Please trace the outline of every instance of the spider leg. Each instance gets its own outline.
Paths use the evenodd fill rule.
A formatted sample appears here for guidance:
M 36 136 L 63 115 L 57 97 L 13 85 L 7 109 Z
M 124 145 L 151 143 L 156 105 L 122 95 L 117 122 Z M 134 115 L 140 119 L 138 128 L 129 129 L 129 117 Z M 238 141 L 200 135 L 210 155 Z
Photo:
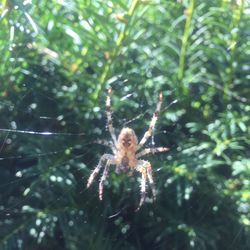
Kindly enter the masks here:
M 150 163 L 148 163 L 147 170 L 147 176 L 149 180 L 150 185 L 152 192 L 154 201 L 155 199 L 156 201 L 156 193 L 153 177 L 152 172 L 152 168 Z
M 153 179 L 152 172 L 151 164 L 148 162 L 143 160 L 139 160 L 137 165 L 136 170 L 140 172 L 142 174 L 141 185 L 141 197 L 140 202 L 136 210 L 137 211 L 140 209 L 144 202 L 146 197 L 146 183 L 148 177 L 149 182 L 152 192 L 154 200 L 156 199 L 156 192 Z
M 106 180 L 108 176 L 109 167 L 111 164 L 109 160 L 108 162 L 107 162 L 102 175 L 101 179 L 99 183 L 99 199 L 102 200 L 103 194 L 103 189 L 104 183 Z
M 168 151 L 169 149 L 170 148 L 162 147 L 156 147 L 154 148 L 146 148 L 144 149 L 140 152 L 136 154 L 136 158 L 140 158 L 140 157 L 145 155 L 148 154 L 152 154 Z
M 90 176 L 87 183 L 87 188 L 89 188 L 97 174 L 98 174 L 103 165 L 104 161 L 113 161 L 111 162 L 115 161 L 115 159 L 113 155 L 109 154 L 104 154 L 99 161 L 99 162 L 97 166 L 93 171 Z
M 141 180 L 141 195 L 140 202 L 136 210 L 136 211 L 140 211 L 139 210 L 143 204 L 145 200 L 146 196 L 146 180 L 147 176 L 146 173 L 146 169 L 142 167 L 142 169 L 140 171 L 142 175 Z
M 111 148 L 112 151 L 115 155 L 116 151 L 116 150 L 113 143 L 111 141 L 107 141 L 98 139 L 92 142 L 94 143 L 105 146 Z
M 108 94 L 106 100 L 106 109 L 107 121 L 107 125 L 112 138 L 115 146 L 117 145 L 117 141 L 116 137 L 115 132 L 112 121 L 111 102 L 111 98 L 112 90 L 110 87 L 108 90 Z
M 160 111 L 163 99 L 163 96 L 162 91 L 159 96 L 159 100 L 157 104 L 156 109 L 152 118 L 148 129 L 145 133 L 143 137 L 139 143 L 138 145 L 138 149 L 140 149 L 146 142 L 151 135 L 152 137 L 153 131 L 154 129 L 159 116 Z

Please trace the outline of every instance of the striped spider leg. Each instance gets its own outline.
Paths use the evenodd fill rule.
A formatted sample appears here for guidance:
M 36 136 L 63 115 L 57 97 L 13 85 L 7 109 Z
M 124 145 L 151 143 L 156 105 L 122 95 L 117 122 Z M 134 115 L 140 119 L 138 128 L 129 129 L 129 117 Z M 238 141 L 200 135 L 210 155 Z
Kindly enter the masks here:
M 96 176 L 100 171 L 103 166 L 104 166 L 104 171 L 101 178 L 99 185 L 99 199 L 102 200 L 103 190 L 103 186 L 105 181 L 106 181 L 108 174 L 109 168 L 111 164 L 115 164 L 115 157 L 111 154 L 104 154 L 99 161 L 98 165 L 97 166 L 93 171 L 88 179 L 87 186 L 88 189 L 94 180 Z
M 98 139 L 94 141 L 95 143 L 110 147 L 114 155 L 110 154 L 104 154 L 101 158 L 97 166 L 93 171 L 88 180 L 87 184 L 87 188 L 89 188 L 96 176 L 104 165 L 105 162 L 105 166 L 104 169 L 99 185 L 99 199 L 102 200 L 103 192 L 103 186 L 107 178 L 110 165 L 116 163 L 115 161 L 116 147 L 117 141 L 112 121 L 111 104 L 111 98 L 112 90 L 110 87 L 108 90 L 108 94 L 106 98 L 106 106 L 107 126 L 109 131 L 113 142 L 109 141 L 101 140 Z
M 138 164 L 136 168 L 137 171 L 141 172 L 142 176 L 141 185 L 141 197 L 139 205 L 137 209 L 138 211 L 144 202 L 146 195 L 146 179 L 148 178 L 152 193 L 154 200 L 156 199 L 156 192 L 152 173 L 152 169 L 151 164 L 147 161 L 142 160 L 138 160 Z M 161 107 L 163 100 L 163 96 L 162 91 L 159 96 L 159 100 L 157 104 L 156 109 L 151 120 L 148 130 L 145 133 L 138 145 L 138 149 L 137 150 L 141 149 L 146 142 L 152 135 L 155 128 L 155 126 L 159 116 Z M 152 148 L 146 148 L 144 149 L 140 152 L 136 154 L 136 158 L 138 159 L 143 156 L 149 154 L 153 154 L 161 152 L 165 152 L 169 150 L 169 148 L 163 147 L 154 147 Z
M 111 103 L 111 98 L 112 90 L 110 87 L 108 90 L 108 94 L 106 98 L 106 107 L 107 123 L 108 129 L 110 133 L 110 134 L 116 148 L 117 143 L 117 139 L 115 133 L 115 132 L 112 121 Z
M 157 104 L 156 109 L 151 120 L 148 130 L 146 131 L 143 137 L 139 143 L 138 146 L 138 151 L 141 148 L 152 135 L 157 121 L 159 116 L 160 111 L 163 100 L 163 96 L 162 92 L 160 92 L 159 99 L 159 100 Z

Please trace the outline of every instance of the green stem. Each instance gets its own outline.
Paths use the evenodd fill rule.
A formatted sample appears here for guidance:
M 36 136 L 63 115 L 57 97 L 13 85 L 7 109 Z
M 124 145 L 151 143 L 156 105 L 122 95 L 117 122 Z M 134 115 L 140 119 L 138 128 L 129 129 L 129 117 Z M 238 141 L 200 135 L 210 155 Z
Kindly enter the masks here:
M 110 75 L 111 70 L 115 60 L 117 57 L 125 39 L 127 36 L 131 18 L 134 14 L 137 6 L 138 6 L 139 0 L 133 0 L 131 4 L 127 13 L 128 18 L 128 22 L 126 23 L 125 24 L 123 28 L 120 32 L 116 42 L 116 46 L 113 50 L 111 54 L 111 58 L 106 62 L 102 75 L 100 77 L 99 83 L 93 96 L 95 101 L 99 99 L 100 94 L 102 91 L 104 87 L 104 85 Z
M 241 0 L 236 3 L 238 3 L 235 10 L 233 13 L 232 25 L 231 32 L 231 38 L 230 53 L 231 57 L 230 55 L 229 76 L 228 80 L 225 84 L 224 89 L 224 99 L 228 101 L 228 92 L 230 92 L 234 82 L 235 69 L 237 57 L 236 59 L 236 53 L 237 45 L 239 38 L 240 21 L 241 21 L 243 13 L 244 7 L 244 0 Z
M 178 75 L 179 87 L 180 85 L 179 90 L 181 91 L 184 89 L 183 86 L 182 82 L 184 74 L 186 60 L 186 56 L 189 43 L 189 38 L 191 30 L 191 24 L 193 16 L 193 14 L 195 6 L 195 0 L 190 0 L 189 5 L 186 11 L 187 18 L 186 20 L 183 37 L 182 38 L 182 44 L 179 61 L 178 71 Z
M 27 225 L 31 223 L 31 222 L 34 218 L 35 217 L 31 217 L 31 218 L 27 220 L 22 224 L 19 225 L 15 228 L 8 234 L 6 235 L 1 239 L 0 240 L 0 245 L 2 245 L 6 242 L 12 237 L 20 231 L 24 229 Z

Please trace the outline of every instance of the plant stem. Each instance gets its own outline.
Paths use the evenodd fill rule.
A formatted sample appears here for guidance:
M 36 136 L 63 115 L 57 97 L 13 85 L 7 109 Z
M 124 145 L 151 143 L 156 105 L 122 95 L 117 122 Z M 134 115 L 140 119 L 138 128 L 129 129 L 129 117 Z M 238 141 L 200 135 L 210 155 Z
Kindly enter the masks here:
M 35 217 L 30 217 L 32 218 L 27 219 L 24 223 L 19 225 L 13 229 L 10 233 L 6 235 L 2 238 L 1 237 L 0 244 L 1 245 L 2 245 L 6 242 L 16 234 L 23 229 L 28 225 L 31 223 L 34 218 Z
M 131 17 L 134 15 L 136 8 L 138 5 L 140 1 L 138 0 L 133 0 L 131 3 L 131 4 L 127 13 L 128 19 L 128 21 L 124 24 L 123 28 L 120 32 L 116 42 L 116 46 L 111 53 L 111 58 L 107 60 L 106 64 L 105 64 L 103 72 L 101 76 L 100 77 L 99 83 L 93 96 L 95 101 L 99 99 L 100 94 L 102 91 L 104 87 L 104 85 L 107 80 L 109 76 L 113 65 L 115 60 L 117 57 L 121 48 L 122 48 L 123 43 L 128 34 L 128 30 L 130 26 Z
M 241 19 L 243 14 L 244 4 L 244 0 L 238 0 L 235 6 L 235 11 L 231 12 L 233 13 L 232 21 L 231 34 L 230 56 L 229 75 L 228 81 L 225 83 L 224 88 L 224 100 L 228 101 L 228 97 L 229 97 L 227 93 L 230 92 L 232 87 L 234 83 L 234 77 L 236 65 L 236 59 L 237 61 L 236 54 L 237 45 L 239 38 L 239 28 Z
M 179 83 L 179 88 L 178 88 L 180 92 L 185 89 L 182 82 L 184 74 L 185 65 L 186 61 L 187 51 L 189 43 L 189 38 L 191 30 L 191 24 L 193 16 L 195 5 L 196 0 L 190 0 L 188 8 L 186 10 L 186 16 L 187 16 L 185 25 L 184 32 L 182 39 L 182 44 L 179 61 L 178 71 L 178 75 L 177 75 Z

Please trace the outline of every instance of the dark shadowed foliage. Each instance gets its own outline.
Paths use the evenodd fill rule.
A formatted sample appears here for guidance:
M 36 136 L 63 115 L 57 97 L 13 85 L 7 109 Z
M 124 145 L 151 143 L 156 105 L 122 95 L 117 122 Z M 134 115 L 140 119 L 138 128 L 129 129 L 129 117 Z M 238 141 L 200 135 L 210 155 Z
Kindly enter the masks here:
M 250 249 L 250 101 L 250 2 L 246 0 L 214 0 L 210 1 L 192 0 L 167 1 L 119 0 L 104 1 L 76 0 L 40 0 L 26 1 L 3 0 L 0 4 L 0 49 L 1 53 L 0 74 L 0 249 L 7 250 L 23 249 L 28 250 L 80 250 L 84 249 L 173 250 L 242 250 Z M 106 128 L 105 99 L 109 85 L 113 90 L 112 100 L 113 120 L 117 135 L 124 126 L 132 127 L 140 139 L 147 129 L 161 90 L 164 96 L 163 105 L 153 138 L 148 141 L 147 147 L 154 145 L 169 147 L 169 152 L 144 157 L 152 163 L 158 198 L 153 203 L 149 189 L 145 203 L 139 211 L 135 212 L 140 196 L 140 176 L 136 174 L 132 176 L 118 175 L 111 169 L 104 191 L 104 199 L 100 202 L 98 198 L 99 175 L 88 190 L 85 183 L 103 153 L 110 153 L 109 149 L 94 143 L 97 139 L 110 140 L 110 136 Z

